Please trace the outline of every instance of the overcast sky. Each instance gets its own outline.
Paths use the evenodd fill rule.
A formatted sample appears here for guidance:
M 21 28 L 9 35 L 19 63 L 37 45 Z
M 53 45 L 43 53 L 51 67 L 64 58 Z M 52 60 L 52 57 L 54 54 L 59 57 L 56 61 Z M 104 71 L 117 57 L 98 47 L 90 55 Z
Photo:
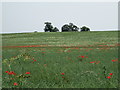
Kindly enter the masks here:
M 57 28 L 60 29 L 61 32 L 61 27 L 65 24 L 67 24 L 71 22 L 80 27 L 85 25 L 86 26 L 90 27 L 91 31 L 101 31 L 114 30 L 118 30 L 118 3 L 116 2 L 3 2 L 2 5 L 2 27 L 2 33 L 7 33 L 26 32 L 33 32 L 36 30 L 40 32 L 44 32 L 44 22 L 49 21 L 53 23 L 51 24 L 55 27 L 59 27 Z

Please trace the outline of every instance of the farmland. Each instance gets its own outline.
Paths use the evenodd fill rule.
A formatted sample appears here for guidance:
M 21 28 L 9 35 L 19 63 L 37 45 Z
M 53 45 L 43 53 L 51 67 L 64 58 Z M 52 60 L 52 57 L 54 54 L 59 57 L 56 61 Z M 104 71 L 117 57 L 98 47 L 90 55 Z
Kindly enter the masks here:
M 6 34 L 2 34 L 2 80 L 2 87 L 5 88 L 60 88 L 117 88 L 118 86 L 118 63 L 120 63 L 118 60 L 118 48 L 120 45 L 118 42 L 118 33 L 120 32 L 114 31 L 91 32 L 93 31 L 89 32 L 52 32 L 24 33 Z

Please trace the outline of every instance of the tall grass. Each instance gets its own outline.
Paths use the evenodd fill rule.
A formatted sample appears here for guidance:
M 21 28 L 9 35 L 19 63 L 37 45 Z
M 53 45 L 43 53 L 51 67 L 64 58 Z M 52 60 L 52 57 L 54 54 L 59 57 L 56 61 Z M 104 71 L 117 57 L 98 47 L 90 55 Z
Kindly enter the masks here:
M 30 47 L 22 48 L 16 47 L 18 48 L 3 47 L 2 63 L 3 83 L 2 87 L 5 88 L 9 88 L 13 87 L 18 88 L 117 88 L 118 86 L 118 62 L 119 64 L 118 57 L 118 32 L 80 32 L 78 33 L 74 32 L 64 33 L 58 32 L 60 33 L 39 33 L 19 34 L 3 35 L 3 46 L 14 46 L 35 45 L 53 45 L 53 47 Z M 5 72 L 8 71 L 12 71 L 17 74 L 15 75 L 8 75 L 10 74 Z M 70 46 L 68 47 L 62 47 L 63 45 Z M 61 45 L 61 47 L 57 47 L 55 46 L 60 45 Z M 30 74 L 26 74 L 26 72 L 30 72 Z M 114 75 L 110 75 L 111 72 Z M 18 83 L 15 86 L 14 83 Z M 71 46 L 77 46 L 75 47 L 70 47 Z M 110 76 L 110 78 L 107 77 Z

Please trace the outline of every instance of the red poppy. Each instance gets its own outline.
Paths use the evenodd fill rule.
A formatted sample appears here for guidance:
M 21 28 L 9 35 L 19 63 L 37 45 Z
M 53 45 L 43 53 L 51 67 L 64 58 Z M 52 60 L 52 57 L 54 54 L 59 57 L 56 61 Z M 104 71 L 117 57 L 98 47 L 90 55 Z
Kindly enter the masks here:
M 5 71 L 7 73 L 10 71 Z
M 92 61 L 94 62 L 89 62 L 91 63 L 95 63 L 97 61 Z
M 83 58 L 86 56 L 77 56 Z
M 11 74 L 15 75 L 17 74 L 12 71 L 7 73 L 10 75 L 13 75 Z
M 83 58 L 86 56 L 81 56 Z
M 113 73 L 108 74 L 111 75 L 113 75 Z
M 112 77 L 108 76 L 107 78 L 110 79 Z
M 64 73 L 61 73 L 61 75 L 64 75 Z
M 35 59 L 34 61 L 36 61 Z
M 15 86 L 19 84 L 18 83 L 14 83 Z
M 30 72 L 26 72 L 26 74 L 30 74 Z
M 10 72 L 7 74 L 12 75 L 12 73 Z
M 117 60 L 112 60 L 112 62 L 119 61 Z
M 17 74 L 12 71 L 12 74 L 15 75 Z

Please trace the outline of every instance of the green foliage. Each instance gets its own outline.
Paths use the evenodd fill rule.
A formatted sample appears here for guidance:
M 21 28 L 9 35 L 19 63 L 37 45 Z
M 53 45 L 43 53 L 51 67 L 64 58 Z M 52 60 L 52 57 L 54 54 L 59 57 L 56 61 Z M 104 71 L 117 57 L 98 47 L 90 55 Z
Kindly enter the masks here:
M 84 25 L 81 29 L 80 27 L 81 31 L 90 31 L 90 28 L 89 28 L 85 26 Z
M 68 49 L 72 51 L 70 52 L 65 49 L 67 48 L 58 48 L 52 47 L 54 48 L 49 47 L 45 48 L 37 48 L 33 47 L 31 48 L 27 48 L 5 49 L 3 51 L 4 58 L 2 68 L 3 66 L 3 82 L 2 87 L 4 88 L 8 88 L 15 87 L 13 84 L 15 82 L 19 83 L 16 87 L 27 88 L 57 88 L 55 87 L 62 88 L 100 88 L 102 87 L 107 88 L 112 87 L 110 88 L 115 88 L 117 87 L 118 71 L 117 62 L 112 62 L 111 60 L 118 57 L 117 47 L 116 49 L 114 46 L 114 49 L 112 48 L 108 50 L 101 50 L 94 48 L 91 47 L 92 50 L 86 51 L 86 49 L 82 48 L 81 47 L 77 49 L 70 48 Z M 9 75 L 4 71 L 13 71 L 18 75 Z M 110 74 L 108 73 L 113 73 L 113 75 L 111 79 L 104 78 Z M 6 63 L 10 64 L 10 67 L 6 65 L 5 59 L 9 60 L 14 60 Z M 30 72 L 31 73 L 28 78 L 24 76 L 28 76 L 24 73 L 26 72 Z M 82 58 L 77 56 L 81 55 L 88 56 L 88 58 Z M 101 62 L 97 64 L 95 63 L 88 63 L 92 61 L 99 61 Z M 7 55 L 12 55 L 9 59 Z M 21 53 L 22 50 L 24 50 L 24 53 Z M 43 50 L 46 53 L 42 54 Z M 18 55 L 16 55 L 15 51 L 16 52 L 18 52 Z M 104 65 L 106 69 L 104 71 Z M 61 73 L 65 73 L 62 76 Z M 14 57 L 12 56 L 16 56 L 17 57 Z M 14 78 L 13 79 L 13 80 L 10 79 Z
M 53 28 L 53 27 L 50 22 L 46 22 L 43 24 L 47 24 L 46 25 L 44 29 L 45 32 L 58 32 L 60 30 L 56 27 Z
M 80 33 L 82 32 L 77 33 L 71 32 L 67 33 L 43 33 L 45 32 L 39 33 L 34 33 L 10 34 L 6 34 L 2 35 L 3 45 L 4 46 L 14 46 L 35 45 L 50 45 L 50 48 L 49 46 L 45 47 L 25 47 L 15 48 L 3 47 L 2 52 L 2 88 L 102 88 L 117 88 L 118 82 L 118 62 L 112 62 L 111 60 L 117 59 L 119 54 L 118 51 L 118 46 L 114 46 L 118 43 L 118 32 L 114 31 L 114 32 L 110 31 L 112 32 L 105 31 L 107 32 L 92 32 Z M 15 75 L 9 75 L 4 71 L 13 71 L 17 74 Z M 109 79 L 105 77 L 110 76 L 109 73 L 113 73 L 113 74 L 110 79 Z M 66 45 L 70 47 L 55 47 L 59 45 L 63 46 Z M 12 84 L 16 82 L 19 85 L 15 86 Z M 25 74 L 26 72 L 30 72 L 30 75 Z M 105 46 L 101 46 L 101 47 L 98 45 L 107 45 L 107 47 Z M 94 62 L 92 61 L 96 61 L 95 63 L 91 63 L 89 62 Z M 113 47 L 109 46 L 113 44 Z M 65 73 L 62 76 L 61 73 Z M 76 46 L 77 47 L 72 47 L 72 46 Z M 82 39 L 77 39 L 80 38 Z M 78 46 L 81 45 L 83 46 Z M 99 63 L 97 62 L 100 61 Z
M 46 24 L 44 31 L 47 32 L 51 32 L 53 29 L 53 27 L 50 22 L 46 22 L 43 24 Z
M 79 29 L 77 26 L 72 23 L 69 23 L 69 25 L 67 24 L 63 25 L 62 28 L 62 32 L 69 32 L 74 31 L 78 31 Z
M 63 25 L 61 29 L 62 29 L 62 32 L 75 32 L 79 31 L 79 28 L 75 25 L 72 23 L 67 24 Z M 44 29 L 45 32 L 59 32 L 59 29 L 57 27 L 53 27 L 51 24 L 51 22 L 46 22 L 43 24 L 47 24 L 46 25 Z M 82 32 L 83 31 L 90 31 L 90 28 L 89 28 L 85 26 L 84 26 L 80 28 Z
M 53 32 L 59 32 L 59 29 L 56 27 L 54 27 L 52 31 Z
M 90 32 L 62 32 L 54 32 L 48 33 L 50 32 L 43 33 L 45 32 L 31 33 L 25 33 L 9 34 L 3 34 L 2 37 L 2 46 L 16 46 L 33 45 L 54 45 L 56 46 L 63 45 L 71 46 L 84 45 L 82 46 L 87 45 L 94 45 L 96 43 L 108 43 L 112 44 L 114 43 L 118 43 L 118 33 L 120 33 L 120 32 L 116 31 L 103 31 L 105 32 L 97 31 L 92 31 Z

